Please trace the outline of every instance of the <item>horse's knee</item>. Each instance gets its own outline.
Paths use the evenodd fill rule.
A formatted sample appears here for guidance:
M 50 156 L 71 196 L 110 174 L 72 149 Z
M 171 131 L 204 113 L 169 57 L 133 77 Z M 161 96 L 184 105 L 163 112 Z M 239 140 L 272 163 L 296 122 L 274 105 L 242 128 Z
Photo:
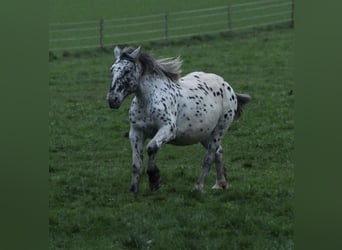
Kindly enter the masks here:
M 148 144 L 147 148 L 147 152 L 149 156 L 157 153 L 158 149 L 159 149 L 157 144 L 156 141 L 152 141 Z
M 216 164 L 220 163 L 222 160 L 222 155 L 223 153 L 222 148 L 223 147 L 219 146 L 215 153 L 215 160 Z

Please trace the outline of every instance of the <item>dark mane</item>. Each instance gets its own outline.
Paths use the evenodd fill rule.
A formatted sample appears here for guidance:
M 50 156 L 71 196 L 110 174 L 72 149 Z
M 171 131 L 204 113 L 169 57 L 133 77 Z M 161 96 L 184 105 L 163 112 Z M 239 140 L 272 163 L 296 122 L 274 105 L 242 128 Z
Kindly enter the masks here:
M 145 73 L 149 73 L 156 74 L 160 76 L 165 76 L 169 78 L 174 81 L 178 81 L 180 77 L 181 70 L 180 70 L 182 62 L 179 57 L 174 59 L 172 58 L 156 59 L 149 55 L 143 52 L 141 52 L 138 57 L 137 59 L 141 64 L 143 68 L 143 72 Z M 130 47 L 128 48 L 124 48 L 122 51 L 120 58 L 128 59 L 129 60 L 134 60 L 129 56 L 135 49 Z

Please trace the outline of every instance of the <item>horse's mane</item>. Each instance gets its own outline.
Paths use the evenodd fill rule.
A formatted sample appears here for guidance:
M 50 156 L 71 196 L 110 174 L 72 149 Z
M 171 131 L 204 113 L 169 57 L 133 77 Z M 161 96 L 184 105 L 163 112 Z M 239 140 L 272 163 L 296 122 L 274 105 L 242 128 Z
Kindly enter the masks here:
M 137 59 L 141 64 L 143 68 L 143 72 L 146 73 L 154 73 L 160 76 L 165 76 L 169 78 L 174 81 L 178 81 L 180 77 L 181 71 L 181 66 L 182 62 L 179 57 L 175 58 L 170 58 L 156 59 L 149 55 L 141 51 Z M 125 48 L 123 49 L 120 57 L 122 58 L 131 59 L 129 55 L 136 49 L 130 47 L 129 48 Z

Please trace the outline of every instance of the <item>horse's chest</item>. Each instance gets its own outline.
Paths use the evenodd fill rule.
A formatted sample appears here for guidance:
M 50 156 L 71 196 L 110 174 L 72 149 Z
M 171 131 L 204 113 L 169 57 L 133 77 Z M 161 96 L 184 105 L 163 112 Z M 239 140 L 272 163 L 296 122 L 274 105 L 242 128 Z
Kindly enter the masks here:
M 152 116 L 142 110 L 131 110 L 129 114 L 130 123 L 133 125 L 142 129 L 146 129 L 150 128 L 154 126 L 154 120 Z
M 130 109 L 129 117 L 131 125 L 143 131 L 149 137 L 151 137 L 157 132 L 161 125 L 167 123 L 170 119 L 168 114 L 162 109 L 158 107 L 134 108 L 134 107 Z

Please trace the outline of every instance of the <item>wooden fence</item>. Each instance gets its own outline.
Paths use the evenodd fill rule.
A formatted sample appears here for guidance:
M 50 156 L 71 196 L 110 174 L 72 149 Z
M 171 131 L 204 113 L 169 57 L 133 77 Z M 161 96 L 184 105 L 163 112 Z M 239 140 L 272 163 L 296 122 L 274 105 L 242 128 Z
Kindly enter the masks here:
M 294 25 L 294 0 L 267 0 L 233 4 L 229 4 L 222 6 L 215 6 L 210 8 L 189 10 L 174 12 L 168 12 L 144 16 L 86 21 L 82 22 L 54 23 L 50 24 L 49 39 L 49 43 L 50 51 L 82 49 L 87 48 L 101 48 L 118 44 L 134 44 L 152 41 L 167 41 L 187 37 L 223 32 L 235 32 L 243 30 L 280 24 L 289 24 L 292 28 Z

